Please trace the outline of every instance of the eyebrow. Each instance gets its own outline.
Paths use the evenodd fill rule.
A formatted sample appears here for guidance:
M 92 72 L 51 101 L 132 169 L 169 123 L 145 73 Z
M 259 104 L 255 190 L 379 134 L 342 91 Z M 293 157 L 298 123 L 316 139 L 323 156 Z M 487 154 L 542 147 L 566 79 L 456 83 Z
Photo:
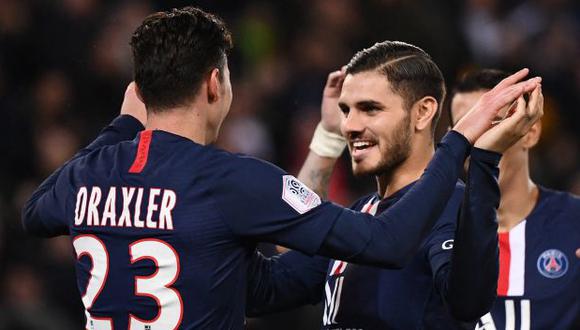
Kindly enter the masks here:
M 384 105 L 379 102 L 371 100 L 363 100 L 365 101 L 360 101 L 356 103 L 356 107 L 361 108 L 372 108 L 383 109 L 385 108 Z

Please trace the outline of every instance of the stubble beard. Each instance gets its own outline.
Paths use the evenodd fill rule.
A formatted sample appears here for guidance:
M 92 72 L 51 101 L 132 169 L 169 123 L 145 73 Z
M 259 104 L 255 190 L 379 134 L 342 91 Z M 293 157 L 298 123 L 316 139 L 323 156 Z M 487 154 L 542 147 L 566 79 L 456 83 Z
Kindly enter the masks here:
M 367 169 L 355 169 L 353 165 L 353 174 L 356 176 L 372 176 L 391 175 L 410 155 L 412 143 L 412 135 L 410 125 L 410 116 L 408 113 L 393 130 L 386 141 L 384 143 L 382 148 L 379 144 L 381 158 L 377 165 Z

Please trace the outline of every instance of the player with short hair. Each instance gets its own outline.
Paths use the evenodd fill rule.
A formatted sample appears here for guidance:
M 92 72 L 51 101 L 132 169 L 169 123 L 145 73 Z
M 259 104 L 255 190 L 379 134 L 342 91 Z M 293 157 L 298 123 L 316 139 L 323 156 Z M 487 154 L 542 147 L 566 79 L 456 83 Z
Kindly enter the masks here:
M 580 198 L 571 194 L 546 188 L 534 183 L 530 176 L 529 163 L 529 151 L 538 143 L 541 132 L 541 124 L 538 120 L 532 127 L 528 133 L 511 147 L 505 151 L 500 162 L 499 186 L 501 193 L 501 200 L 498 211 L 500 266 L 497 293 L 498 297 L 489 313 L 482 317 L 476 329 L 494 330 L 499 329 L 571 329 L 578 326 L 580 321 L 580 262 L 575 256 L 575 251 L 580 244 Z M 485 69 L 469 72 L 463 76 L 452 90 L 449 115 L 452 124 L 462 117 L 482 95 L 507 76 L 507 73 L 498 70 Z
M 514 125 L 512 133 L 517 135 L 490 143 L 492 129 L 477 141 L 471 153 L 466 187 L 460 182 L 433 229 L 409 263 L 398 269 L 384 269 L 317 257 L 311 258 L 296 252 L 290 252 L 270 260 L 264 260 L 252 272 L 251 280 L 250 315 L 257 315 L 310 302 L 324 301 L 323 329 L 453 329 L 474 326 L 476 320 L 488 311 L 494 299 L 497 280 L 497 228 L 495 212 L 499 202 L 499 191 L 496 181 L 500 154 L 532 126 L 530 122 L 522 126 Z M 359 199 L 350 208 L 372 214 L 381 214 L 405 201 L 434 153 L 433 131 L 441 112 L 445 91 L 443 75 L 429 55 L 416 46 L 400 42 L 385 41 L 356 53 L 344 70 L 331 73 L 324 91 L 322 107 L 322 120 L 314 136 L 309 155 L 298 177 L 321 194 L 325 192 L 332 169 L 344 146 L 339 144 L 339 128 L 347 142 L 355 175 L 374 175 L 377 183 L 377 192 Z M 516 113 L 541 114 L 541 90 L 535 88 L 528 108 L 521 104 Z M 490 94 L 483 96 L 478 102 L 486 102 Z M 269 273 L 270 277 L 260 274 Z
M 243 327 L 248 270 L 256 255 L 256 243 L 263 241 L 281 244 L 308 254 L 317 254 L 388 267 L 399 267 L 413 255 L 451 195 L 469 148 L 489 127 L 500 107 L 540 84 L 538 78 L 519 82 L 527 73 L 522 72 L 510 78 L 490 96 L 489 102 L 480 105 L 446 136 L 422 177 L 402 203 L 377 217 L 355 212 L 322 200 L 295 178 L 267 162 L 234 154 L 212 147 L 233 100 L 226 54 L 232 46 L 230 34 L 220 18 L 192 7 L 152 14 L 137 28 L 131 40 L 136 84 L 129 87 L 125 101 L 138 105 L 137 94 L 143 101 L 147 109 L 125 105 L 121 116 L 114 120 L 91 144 L 53 174 L 35 191 L 23 209 L 23 225 L 29 233 L 41 236 L 70 235 L 76 254 L 77 282 L 86 311 L 87 329 L 239 329 Z M 509 123 L 499 127 L 499 140 L 509 127 Z

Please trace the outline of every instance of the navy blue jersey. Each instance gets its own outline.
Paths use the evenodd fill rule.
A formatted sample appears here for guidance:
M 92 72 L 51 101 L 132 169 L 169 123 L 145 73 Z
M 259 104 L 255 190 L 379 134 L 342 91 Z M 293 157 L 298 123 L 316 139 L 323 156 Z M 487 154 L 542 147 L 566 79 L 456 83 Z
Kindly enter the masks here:
M 490 313 L 481 318 L 476 329 L 494 330 L 499 329 L 580 329 L 580 319 L 580 263 L 574 252 L 580 245 L 580 197 L 540 187 L 539 199 L 534 209 L 524 220 L 508 232 L 500 233 L 500 275 L 498 281 L 498 296 Z
M 263 241 L 282 244 L 310 255 L 318 254 L 377 265 L 395 267 L 405 262 L 407 257 L 414 254 L 451 195 L 469 145 L 461 135 L 453 132 L 448 136 L 420 181 L 409 195 L 409 201 L 376 217 L 348 210 L 328 202 L 321 202 L 317 195 L 294 178 L 271 164 L 249 157 L 238 156 L 164 131 L 142 131 L 134 138 L 143 127 L 131 116 L 121 116 L 105 129 L 96 140 L 48 178 L 35 192 L 23 210 L 23 223 L 27 231 L 40 236 L 70 235 L 77 257 L 76 268 L 79 289 L 86 309 L 87 330 L 116 329 L 164 330 L 171 329 L 238 329 L 243 327 L 248 271 L 254 257 L 256 242 Z M 404 242 L 395 239 L 399 234 L 408 237 Z M 418 206 L 410 214 L 411 205 Z
M 339 260 L 328 260 L 320 257 L 310 258 L 294 251 L 269 259 L 257 257 L 251 270 L 248 314 L 253 316 L 319 301 L 321 294 L 324 301 L 324 312 L 321 319 L 323 329 L 473 329 L 476 320 L 488 311 L 495 296 L 498 269 L 497 226 L 495 211 L 499 203 L 499 190 L 497 183 L 499 155 L 477 149 L 472 152 L 466 192 L 462 183 L 457 183 L 454 193 L 430 234 L 422 243 L 421 248 L 404 268 L 391 270 L 354 264 Z M 354 204 L 351 208 L 370 213 L 383 213 L 406 199 L 413 183 L 381 201 L 378 195 L 365 196 Z

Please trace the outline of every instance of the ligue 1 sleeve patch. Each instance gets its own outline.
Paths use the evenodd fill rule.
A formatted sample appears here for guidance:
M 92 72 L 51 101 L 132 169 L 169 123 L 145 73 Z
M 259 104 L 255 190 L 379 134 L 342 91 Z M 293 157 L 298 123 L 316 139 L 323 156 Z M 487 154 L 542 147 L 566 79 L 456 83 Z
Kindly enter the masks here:
M 539 257 L 537 261 L 537 268 L 541 275 L 551 279 L 561 278 L 568 270 L 568 260 L 565 254 L 559 250 L 555 249 L 550 249 L 543 252 Z
M 295 210 L 299 213 L 303 214 L 315 207 L 321 204 L 321 199 L 317 194 L 292 175 L 284 175 L 282 178 L 283 182 L 282 199 Z

